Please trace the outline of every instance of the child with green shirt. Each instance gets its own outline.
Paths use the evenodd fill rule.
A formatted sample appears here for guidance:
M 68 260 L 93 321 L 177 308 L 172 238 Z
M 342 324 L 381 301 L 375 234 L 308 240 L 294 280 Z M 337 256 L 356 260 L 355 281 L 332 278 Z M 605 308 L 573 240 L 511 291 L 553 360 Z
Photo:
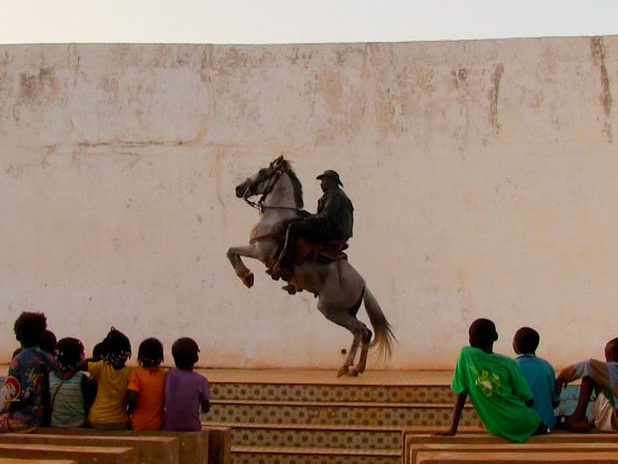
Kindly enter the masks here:
M 469 346 L 462 348 L 455 369 L 451 387 L 458 395 L 454 405 L 452 425 L 443 435 L 455 435 L 466 399 L 468 395 L 486 430 L 491 434 L 503 436 L 515 442 L 524 442 L 530 435 L 547 432 L 546 428 L 532 406 L 533 396 L 521 371 L 512 359 L 502 355 L 493 353 L 493 344 L 498 338 L 494 323 L 487 319 L 476 319 L 469 328 Z

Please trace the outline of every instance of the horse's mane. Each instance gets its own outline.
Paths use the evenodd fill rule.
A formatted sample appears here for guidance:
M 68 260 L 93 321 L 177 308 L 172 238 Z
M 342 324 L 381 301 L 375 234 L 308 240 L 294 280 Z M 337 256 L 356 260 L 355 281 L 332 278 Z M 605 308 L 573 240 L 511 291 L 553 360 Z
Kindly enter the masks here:
M 283 162 L 284 169 L 287 173 L 289 177 L 293 187 L 295 204 L 298 209 L 303 208 L 303 198 L 302 185 L 300 181 L 294 172 L 289 161 L 284 159 Z

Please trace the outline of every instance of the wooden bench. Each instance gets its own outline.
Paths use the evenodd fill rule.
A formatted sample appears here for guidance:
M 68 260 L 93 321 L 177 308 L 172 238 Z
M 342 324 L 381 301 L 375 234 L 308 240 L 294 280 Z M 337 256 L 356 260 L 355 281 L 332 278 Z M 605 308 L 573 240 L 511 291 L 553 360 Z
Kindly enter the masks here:
M 178 440 L 179 446 L 178 463 L 183 464 L 231 464 L 231 430 L 226 427 L 205 427 L 199 432 L 178 432 L 156 431 L 135 432 L 128 430 L 104 430 L 89 428 L 65 428 L 41 427 L 34 434 L 79 435 L 96 436 L 100 437 L 109 436 L 120 436 L 172 437 Z M 212 439 L 212 450 L 210 441 Z
M 477 453 L 455 452 L 436 452 L 428 451 L 419 453 L 418 464 L 534 464 L 545 464 L 549 463 L 572 464 L 618 464 L 618 454 L 614 452 L 600 452 L 596 453 L 582 452 L 565 452 L 545 453 L 541 452 L 537 453 L 532 452 L 528 453 L 524 452 L 481 452 Z
M 408 427 L 403 430 L 402 435 L 402 464 L 409 464 L 411 461 L 410 452 L 412 445 L 433 444 L 438 444 L 442 445 L 449 444 L 511 444 L 514 443 L 503 437 L 491 435 L 477 427 L 467 427 L 459 430 L 455 436 L 447 437 L 432 435 L 432 432 L 438 431 L 435 427 L 431 428 L 427 427 Z M 616 434 L 600 433 L 577 434 L 566 431 L 554 431 L 552 434 L 535 436 L 530 437 L 525 444 L 546 443 L 618 443 Z
M 53 459 L 49 460 L 45 459 L 26 459 L 4 458 L 0 458 L 0 464 L 76 464 L 76 462 L 72 460 L 61 460 Z
M 36 434 L 0 434 L 0 444 L 50 444 L 55 445 L 78 446 L 121 447 L 129 447 L 136 450 L 136 464 L 179 464 L 179 442 L 177 438 L 165 436 L 137 436 L 133 435 L 121 436 L 78 435 L 34 433 Z
M 583 453 L 614 452 L 618 457 L 618 443 L 534 443 L 516 444 L 512 443 L 496 444 L 417 444 L 410 446 L 410 457 L 409 464 L 420 464 L 420 457 L 429 452 L 455 452 L 463 454 L 468 453 L 476 455 L 480 453 L 499 453 L 503 452 L 518 453 L 534 453 L 539 454 L 546 453 L 547 455 L 557 453 Z
M 0 444 L 0 457 L 5 458 L 48 459 L 61 459 L 73 461 L 77 464 L 135 464 L 136 460 L 136 454 L 134 448 L 122 447 L 69 446 L 55 445 L 31 444 L 24 445 L 16 444 Z

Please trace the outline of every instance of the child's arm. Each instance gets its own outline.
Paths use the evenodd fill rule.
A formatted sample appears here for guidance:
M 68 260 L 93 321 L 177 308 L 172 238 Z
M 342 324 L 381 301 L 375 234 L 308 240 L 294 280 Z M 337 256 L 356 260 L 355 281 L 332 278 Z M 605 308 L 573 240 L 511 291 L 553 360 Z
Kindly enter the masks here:
M 84 400 L 84 407 L 86 416 L 88 416 L 89 410 L 92 405 L 91 396 L 91 382 L 94 382 L 85 374 L 83 374 L 81 379 L 80 386 L 81 390 Z
M 467 392 L 464 391 L 463 393 L 459 393 L 455 401 L 453 409 L 453 413 L 452 422 L 450 427 L 447 431 L 438 433 L 442 436 L 453 436 L 456 434 L 461 415 L 467 396 Z
M 87 358 L 82 360 L 76 364 L 75 369 L 79 371 L 88 371 L 88 363 L 98 361 L 94 358 Z
M 210 402 L 209 400 L 204 398 L 204 399 L 201 400 L 201 408 L 203 413 L 208 413 L 210 409 Z
M 130 416 L 133 413 L 137 405 L 138 396 L 138 392 L 131 390 L 127 390 L 127 412 Z

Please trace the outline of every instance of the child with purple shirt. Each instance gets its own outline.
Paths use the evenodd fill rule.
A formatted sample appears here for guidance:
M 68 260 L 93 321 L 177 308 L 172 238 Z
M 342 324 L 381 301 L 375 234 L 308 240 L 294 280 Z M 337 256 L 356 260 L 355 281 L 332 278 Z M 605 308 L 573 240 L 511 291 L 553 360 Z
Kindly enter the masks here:
M 173 343 L 172 354 L 177 368 L 168 370 L 165 380 L 165 396 L 163 430 L 170 431 L 201 431 L 200 408 L 206 414 L 210 408 L 210 391 L 207 379 L 201 375 L 193 372 L 193 367 L 199 358 L 199 348 L 196 342 L 190 338 L 180 338 Z

